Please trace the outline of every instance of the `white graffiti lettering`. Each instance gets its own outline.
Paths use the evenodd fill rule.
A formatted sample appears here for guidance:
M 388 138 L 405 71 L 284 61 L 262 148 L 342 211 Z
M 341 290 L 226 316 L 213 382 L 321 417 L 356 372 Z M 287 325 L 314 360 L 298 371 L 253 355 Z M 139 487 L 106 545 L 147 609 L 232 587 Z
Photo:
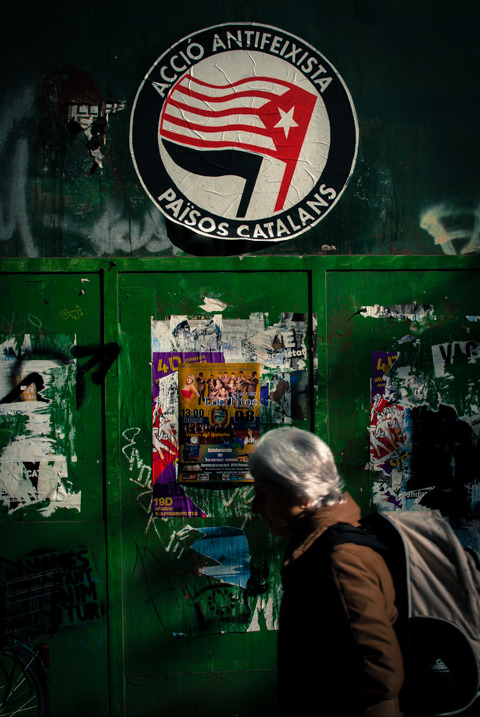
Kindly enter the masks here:
M 130 480 L 140 486 L 145 487 L 149 485 L 151 480 L 151 468 L 144 463 L 136 446 L 136 437 L 140 432 L 140 428 L 136 427 L 125 429 L 122 434 L 123 437 L 128 443 L 121 448 L 122 452 L 129 462 L 129 471 L 137 473 L 135 478 L 130 478 Z

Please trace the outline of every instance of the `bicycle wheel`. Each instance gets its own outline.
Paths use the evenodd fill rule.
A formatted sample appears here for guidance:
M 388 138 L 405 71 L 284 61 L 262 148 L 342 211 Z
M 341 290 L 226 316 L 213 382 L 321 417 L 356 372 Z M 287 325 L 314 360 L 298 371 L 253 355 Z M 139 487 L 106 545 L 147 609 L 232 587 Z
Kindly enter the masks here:
M 45 672 L 34 652 L 27 647 L 23 645 L 3 648 L 0 654 L 0 717 L 10 717 L 27 713 L 32 717 L 48 717 L 49 711 L 49 700 Z

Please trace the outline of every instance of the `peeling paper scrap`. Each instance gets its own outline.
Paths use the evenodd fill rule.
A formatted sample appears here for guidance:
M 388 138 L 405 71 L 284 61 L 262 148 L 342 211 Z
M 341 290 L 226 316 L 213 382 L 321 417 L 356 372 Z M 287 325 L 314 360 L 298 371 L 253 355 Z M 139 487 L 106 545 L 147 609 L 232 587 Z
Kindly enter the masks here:
M 465 317 L 468 321 L 473 322 L 480 322 L 480 316 L 468 315 Z
M 227 308 L 227 304 L 217 299 L 209 297 L 204 297 L 204 303 L 199 307 L 208 312 L 218 311 L 222 311 Z
M 8 462 L 4 460 L 0 464 L 0 493 L 2 503 L 9 508 L 9 513 L 34 503 L 44 517 L 50 515 L 59 507 L 81 510 L 81 491 L 75 493 L 72 489 L 72 484 L 67 479 L 67 464 L 66 459 L 58 456 L 54 460 L 26 461 Z
M 73 414 L 76 381 L 74 361 L 67 358 L 62 366 L 52 359 L 30 358 L 30 353 L 40 350 L 29 335 L 25 335 L 21 349 L 17 347 L 15 338 L 10 337 L 0 344 L 0 395 L 8 397 L 12 388 L 12 376 L 22 394 L 7 398 L 0 407 L 0 503 L 7 507 L 10 513 L 20 508 L 34 504 L 41 514 L 50 515 L 58 506 L 80 510 L 80 492 L 75 492 L 68 478 L 68 463 L 76 460 L 74 441 L 75 429 Z M 69 336 L 57 335 L 53 346 L 64 352 L 73 340 Z M 21 356 L 21 374 L 16 370 Z M 36 375 L 38 383 L 31 380 Z
M 247 540 L 243 530 L 228 526 L 221 527 L 205 527 L 200 529 L 203 535 L 200 539 L 194 542 L 191 546 L 195 551 L 215 561 L 215 565 L 204 566 L 199 568 L 200 573 L 217 579 L 227 584 L 240 586 L 242 588 L 246 588 L 250 573 L 250 557 Z
M 428 315 L 435 319 L 433 305 L 410 304 L 406 305 L 399 304 L 397 305 L 383 306 L 378 304 L 371 306 L 363 306 L 358 313 L 365 317 L 381 319 L 406 319 L 412 321 L 421 321 Z

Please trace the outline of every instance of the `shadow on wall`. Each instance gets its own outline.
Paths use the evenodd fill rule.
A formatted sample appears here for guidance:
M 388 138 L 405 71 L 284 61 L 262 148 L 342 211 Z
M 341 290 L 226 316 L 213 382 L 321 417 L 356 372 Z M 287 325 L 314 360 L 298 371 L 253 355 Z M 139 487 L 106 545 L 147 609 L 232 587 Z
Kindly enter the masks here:
M 432 487 L 432 476 L 436 476 L 434 486 L 419 502 L 428 508 L 437 509 L 447 516 L 468 516 L 471 509 L 477 518 L 479 514 L 479 505 L 470 506 L 468 486 L 479 479 L 479 454 L 480 446 L 475 439 L 475 435 L 471 427 L 466 422 L 459 419 L 454 408 L 440 404 L 438 411 L 431 410 L 428 406 L 419 406 L 411 409 L 412 431 L 412 477 L 408 482 L 408 490 L 415 490 Z
M 183 226 L 169 220 L 165 219 L 168 237 L 172 244 L 183 252 L 197 256 L 229 256 L 249 254 L 279 243 L 277 242 L 268 242 L 245 240 L 226 240 L 202 235 L 187 229 Z

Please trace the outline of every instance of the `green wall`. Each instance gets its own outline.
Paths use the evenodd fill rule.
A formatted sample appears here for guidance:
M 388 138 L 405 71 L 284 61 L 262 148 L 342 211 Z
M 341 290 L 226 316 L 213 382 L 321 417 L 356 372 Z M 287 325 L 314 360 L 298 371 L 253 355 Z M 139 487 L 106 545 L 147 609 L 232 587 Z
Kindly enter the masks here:
M 1 467 L 0 518 L 1 552 L 32 566 L 55 564 L 63 569 L 61 629 L 51 641 L 51 690 L 53 715 L 215 714 L 238 715 L 275 714 L 275 624 L 280 596 L 278 570 L 283 548 L 247 510 L 252 488 L 188 489 L 190 497 L 210 518 L 151 518 L 151 322 L 182 315 L 195 322 L 213 316 L 202 307 L 205 297 L 224 303 L 223 321 L 248 323 L 260 314 L 266 331 L 275 331 L 290 314 L 306 316 L 301 329 L 309 391 L 303 412 L 292 418 L 288 402 L 270 399 L 262 415 L 262 430 L 286 420 L 313 430 L 331 443 L 347 485 L 364 511 L 409 507 L 421 499 L 438 501 L 453 491 L 451 520 L 478 547 L 478 529 L 471 533 L 464 523 L 478 512 L 478 408 L 480 404 L 478 362 L 479 181 L 475 159 L 479 154 L 479 101 L 474 86 L 478 70 L 476 5 L 470 0 L 458 9 L 445 2 L 412 5 L 401 1 L 349 0 L 340 3 L 233 0 L 173 5 L 146 0 L 119 4 L 28 0 L 3 9 L 0 90 L 0 337 L 5 361 L 0 378 L 4 397 L 30 372 L 45 379 L 31 415 L 17 395 L 3 405 L 0 428 Z M 340 200 L 321 222 L 297 238 L 273 243 L 213 239 L 174 230 L 148 197 L 135 172 L 129 148 L 130 115 L 139 86 L 151 66 L 172 44 L 202 28 L 236 21 L 274 26 L 311 44 L 337 68 L 351 94 L 358 118 L 359 144 L 355 170 Z M 192 547 L 204 527 L 227 528 L 246 539 L 251 579 L 248 589 L 220 582 L 204 571 L 209 561 Z M 386 385 L 398 416 L 409 414 L 390 449 L 377 443 L 372 387 Z M 106 110 L 109 124 L 100 146 L 103 159 L 89 146 L 89 131 L 73 132 L 69 119 L 84 116 L 86 125 Z M 291 382 L 293 367 L 280 362 L 278 369 L 263 364 L 264 380 Z M 448 436 L 457 433 L 464 457 L 460 460 Z M 433 307 L 412 317 L 412 305 Z
M 478 252 L 478 221 L 479 183 L 475 158 L 479 156 L 479 102 L 474 83 L 480 69 L 477 48 L 477 4 L 470 0 L 457 10 L 446 2 L 412 4 L 397 0 L 346 0 L 342 2 L 222 0 L 201 3 L 185 0 L 179 9 L 167 2 L 140 0 L 134 4 L 120 3 L 49 0 L 40 5 L 29 0 L 21 4 L 9 3 L 2 16 L 0 146 L 2 173 L 0 180 L 0 254 L 4 256 L 89 257 L 115 256 L 226 255 L 252 253 L 284 254 L 385 255 Z M 315 227 L 296 238 L 266 247 L 261 243 L 175 235 L 140 185 L 129 152 L 129 120 L 137 90 L 152 64 L 175 42 L 202 28 L 228 22 L 256 22 L 278 27 L 311 44 L 337 68 L 352 96 L 358 117 L 360 142 L 355 170 L 346 191 L 331 212 Z M 92 173 L 94 162 L 85 133 L 73 134 L 67 128 L 69 112 L 82 107 L 92 120 L 104 103 L 110 103 L 108 127 L 102 147 L 103 166 Z
M 25 402 L 10 401 L 1 405 L 2 480 L 0 529 L 2 552 L 31 566 L 57 563 L 63 568 L 62 625 L 50 642 L 52 661 L 50 685 L 53 715 L 152 715 L 162 711 L 179 716 L 194 710 L 198 714 L 244 715 L 277 714 L 275 691 L 275 629 L 280 597 L 279 568 L 284 547 L 249 510 L 251 486 L 189 487 L 185 491 L 209 517 L 152 518 L 151 451 L 152 380 L 151 323 L 179 314 L 195 322 L 213 315 L 202 307 L 207 297 L 223 303 L 223 327 L 262 313 L 266 328 L 278 326 L 284 312 L 307 316 L 304 335 L 310 398 L 304 414 L 293 419 L 270 398 L 262 417 L 263 429 L 286 421 L 314 431 L 329 440 L 348 488 L 365 512 L 409 507 L 423 496 L 457 496 L 449 516 L 459 528 L 478 513 L 478 414 L 479 382 L 478 259 L 473 257 L 403 258 L 244 257 L 216 259 L 8 260 L 4 267 L 0 308 L 2 340 L 13 339 L 9 370 L 2 368 L 2 378 L 40 373 L 45 384 L 31 404 L 30 424 L 11 428 L 10 420 L 26 421 Z M 374 468 L 370 446 L 372 352 L 380 352 L 382 369 L 397 389 L 395 405 L 409 410 L 415 429 L 408 444 L 406 428 L 387 458 Z M 246 587 L 208 575 L 209 560 L 194 545 L 207 527 L 227 530 L 245 538 L 250 580 Z M 461 447 L 475 468 L 465 477 L 468 466 L 458 464 L 446 484 L 429 434 L 422 433 L 425 451 L 419 450 L 414 437 L 430 417 L 443 415 L 442 405 L 455 412 L 454 422 L 471 436 Z M 47 454 L 40 460 L 37 493 L 17 466 L 26 460 L 17 443 L 28 438 Z M 57 492 L 40 495 L 48 463 L 55 463 Z M 16 471 L 17 485 L 31 488 L 14 502 L 5 469 Z M 374 309 L 368 313 L 366 307 L 400 307 L 398 316 Z M 47 399 L 48 431 L 38 416 L 46 413 L 38 395 Z M 263 381 L 276 375 L 263 357 Z M 431 466 L 426 481 L 414 466 Z M 285 357 L 280 366 L 283 378 L 290 379 Z M 219 536 L 227 558 L 230 542 Z M 18 365 L 18 352 L 23 345 L 23 365 Z M 457 489 L 468 484 L 468 496 Z

